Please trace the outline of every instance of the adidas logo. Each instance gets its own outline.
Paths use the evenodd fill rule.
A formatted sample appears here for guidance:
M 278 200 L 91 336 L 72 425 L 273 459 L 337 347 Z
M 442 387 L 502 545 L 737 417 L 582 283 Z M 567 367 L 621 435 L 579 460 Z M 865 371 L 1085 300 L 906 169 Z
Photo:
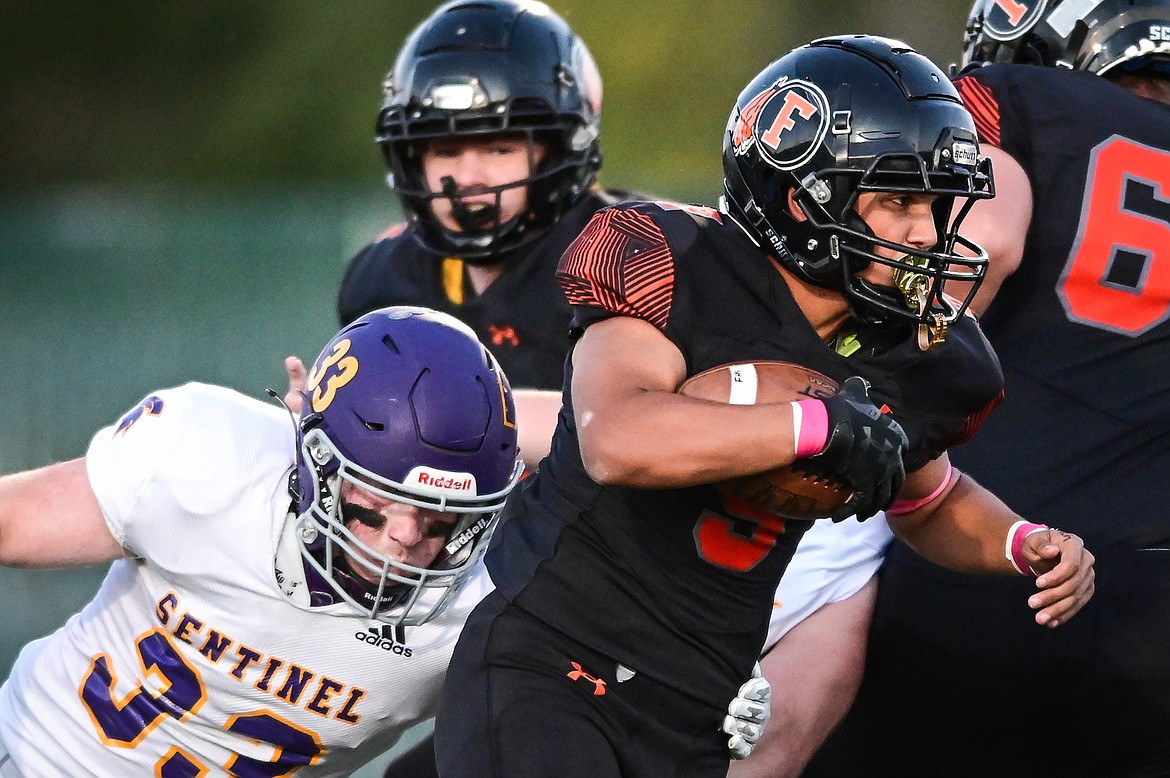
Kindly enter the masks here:
M 412 649 L 405 645 L 405 629 L 401 625 L 395 626 L 384 624 L 379 627 L 372 627 L 364 631 L 359 631 L 354 634 L 355 639 L 367 644 L 378 647 L 391 653 L 408 658 L 412 656 Z

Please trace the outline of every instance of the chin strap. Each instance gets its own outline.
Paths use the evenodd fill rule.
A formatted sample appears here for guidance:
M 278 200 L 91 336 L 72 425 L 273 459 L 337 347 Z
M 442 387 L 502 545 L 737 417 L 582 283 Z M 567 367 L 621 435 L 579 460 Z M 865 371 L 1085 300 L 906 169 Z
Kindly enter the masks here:
M 297 539 L 297 517 L 291 510 L 286 519 L 280 537 L 274 562 L 275 575 L 281 591 L 296 604 L 302 607 L 308 607 L 318 603 L 314 603 L 308 582 L 309 569 L 302 558 Z
M 920 350 L 925 352 L 945 341 L 948 325 L 946 320 L 941 314 L 935 313 L 931 324 L 918 324 L 917 343 Z

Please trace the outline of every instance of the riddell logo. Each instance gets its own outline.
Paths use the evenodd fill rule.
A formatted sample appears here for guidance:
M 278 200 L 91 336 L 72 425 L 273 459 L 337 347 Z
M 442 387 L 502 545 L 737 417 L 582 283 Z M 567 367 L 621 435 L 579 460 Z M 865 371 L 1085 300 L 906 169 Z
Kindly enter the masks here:
M 394 654 L 408 658 L 412 656 L 412 649 L 404 645 L 404 629 L 400 627 L 396 628 L 386 624 L 379 628 L 369 628 L 366 632 L 360 631 L 356 632 L 354 636 L 357 640 L 380 648 Z
M 449 476 L 435 476 L 424 472 L 419 474 L 418 482 L 423 485 L 428 485 L 437 488 L 447 489 L 461 491 L 471 489 L 472 479 L 469 477 L 458 480 Z
M 406 479 L 406 484 L 413 484 L 432 492 L 466 492 L 475 493 L 476 483 L 473 475 L 466 473 L 451 472 L 420 467 L 415 468 Z
M 487 527 L 490 522 L 488 517 L 482 518 L 450 540 L 445 547 L 446 554 L 453 555 L 463 547 L 472 541 Z

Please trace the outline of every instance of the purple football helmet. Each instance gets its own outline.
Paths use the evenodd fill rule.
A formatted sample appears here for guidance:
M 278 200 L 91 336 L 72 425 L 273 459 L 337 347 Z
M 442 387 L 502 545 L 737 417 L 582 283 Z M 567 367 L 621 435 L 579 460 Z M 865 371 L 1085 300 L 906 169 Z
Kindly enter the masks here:
M 297 534 L 303 557 L 340 598 L 374 619 L 396 625 L 420 625 L 436 615 L 482 555 L 508 495 L 518 481 L 524 466 L 519 462 L 513 396 L 505 374 L 469 327 L 450 316 L 423 307 L 389 307 L 366 314 L 336 334 L 321 352 L 309 375 L 300 416 L 296 473 L 292 486 L 298 517 Z M 417 567 L 386 557 L 357 538 L 342 513 L 340 496 L 343 479 L 375 495 L 419 507 L 458 515 L 440 552 L 429 566 Z M 359 565 L 366 569 L 363 577 L 353 570 Z

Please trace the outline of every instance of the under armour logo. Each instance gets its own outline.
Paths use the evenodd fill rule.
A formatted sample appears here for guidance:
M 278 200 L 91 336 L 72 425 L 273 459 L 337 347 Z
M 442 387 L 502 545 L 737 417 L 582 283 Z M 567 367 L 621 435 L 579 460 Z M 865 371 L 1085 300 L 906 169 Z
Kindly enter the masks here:
M 502 345 L 506 342 L 514 347 L 518 346 L 520 341 L 513 326 L 505 326 L 489 325 L 488 328 L 492 344 L 498 346 Z
M 595 686 L 593 693 L 596 696 L 603 696 L 606 692 L 606 682 L 587 673 L 583 669 L 576 661 L 571 661 L 574 670 L 567 673 L 567 677 L 571 680 L 576 681 L 582 679 L 592 682 Z

